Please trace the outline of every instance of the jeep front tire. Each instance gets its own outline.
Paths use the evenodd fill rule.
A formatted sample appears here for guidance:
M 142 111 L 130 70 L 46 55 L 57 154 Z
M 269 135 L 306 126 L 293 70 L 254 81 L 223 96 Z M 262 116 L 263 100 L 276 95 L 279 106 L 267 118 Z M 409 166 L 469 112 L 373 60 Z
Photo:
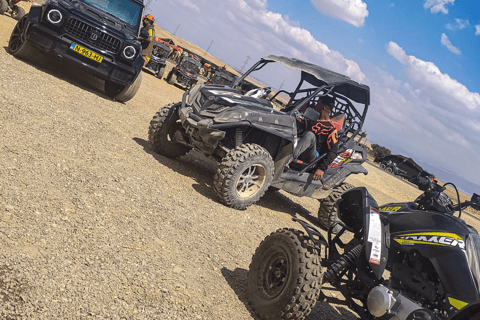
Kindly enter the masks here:
M 214 178 L 214 188 L 216 193 L 225 204 L 233 208 L 242 210 L 255 203 L 262 197 L 272 182 L 274 170 L 274 163 L 272 158 L 267 150 L 260 146 L 255 144 L 243 144 L 237 147 L 226 154 L 220 163 Z
M 26 38 L 25 33 L 26 29 L 28 26 L 28 15 L 24 15 L 17 23 L 14 28 L 11 35 L 8 45 L 8 49 L 9 53 L 16 57 L 21 59 L 28 60 L 32 59 L 36 51 L 34 47 L 30 44 Z
M 142 73 L 139 73 L 137 77 L 134 82 L 130 85 L 123 88 L 123 89 L 119 90 L 118 86 L 111 84 L 110 81 L 105 81 L 105 92 L 107 96 L 118 101 L 123 103 L 129 101 L 135 96 L 139 89 L 142 81 Z

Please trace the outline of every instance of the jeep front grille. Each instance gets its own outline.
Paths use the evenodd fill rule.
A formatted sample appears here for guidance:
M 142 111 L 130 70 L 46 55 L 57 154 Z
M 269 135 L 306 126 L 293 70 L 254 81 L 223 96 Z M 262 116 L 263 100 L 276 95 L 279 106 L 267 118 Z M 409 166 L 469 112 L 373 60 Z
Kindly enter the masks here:
M 109 51 L 115 53 L 119 50 L 121 41 L 105 33 L 100 31 L 89 25 L 81 21 L 74 18 L 70 18 L 65 29 L 67 33 L 77 39 L 85 42 L 101 50 Z M 95 40 L 91 39 L 92 30 L 96 31 L 97 39 Z

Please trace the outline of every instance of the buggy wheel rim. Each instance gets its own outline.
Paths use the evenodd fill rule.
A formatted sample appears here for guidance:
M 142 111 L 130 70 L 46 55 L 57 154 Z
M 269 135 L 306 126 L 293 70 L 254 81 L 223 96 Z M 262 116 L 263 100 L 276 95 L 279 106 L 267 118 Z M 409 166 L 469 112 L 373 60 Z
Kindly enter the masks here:
M 241 198 L 249 198 L 256 194 L 262 188 L 265 183 L 266 175 L 266 171 L 263 165 L 257 164 L 253 164 L 245 169 L 239 177 L 237 181 L 236 186 L 237 195 Z
M 271 299 L 277 297 L 283 290 L 286 285 L 288 278 L 289 271 L 288 268 L 288 261 L 286 256 L 284 252 L 277 252 L 268 260 L 263 271 L 262 279 L 261 284 L 263 288 L 264 293 Z
M 25 41 L 24 34 L 23 35 L 25 28 L 26 23 L 26 19 L 22 18 L 15 26 L 10 39 L 9 44 L 9 49 L 13 52 L 15 52 L 19 50 Z

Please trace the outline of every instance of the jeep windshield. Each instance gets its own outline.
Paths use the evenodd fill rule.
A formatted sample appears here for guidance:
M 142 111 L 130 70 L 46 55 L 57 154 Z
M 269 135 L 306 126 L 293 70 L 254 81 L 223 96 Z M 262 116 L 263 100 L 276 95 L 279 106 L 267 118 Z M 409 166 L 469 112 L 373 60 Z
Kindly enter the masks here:
M 140 20 L 142 12 L 142 6 L 134 1 L 126 0 L 82 0 L 86 3 L 92 5 L 101 9 L 120 19 L 126 23 L 132 26 L 136 27 L 136 29 L 140 27 Z
M 198 74 L 199 72 L 199 66 L 189 59 L 183 59 L 182 63 L 181 64 L 181 68 L 186 72 L 193 74 Z

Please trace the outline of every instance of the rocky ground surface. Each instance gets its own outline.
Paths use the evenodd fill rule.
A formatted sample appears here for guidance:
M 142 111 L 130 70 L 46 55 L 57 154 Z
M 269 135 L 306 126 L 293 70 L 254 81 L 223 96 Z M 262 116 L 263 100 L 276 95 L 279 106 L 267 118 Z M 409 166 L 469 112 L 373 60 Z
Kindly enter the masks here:
M 103 94 L 103 82 L 86 74 L 80 69 L 64 61 L 39 54 L 34 61 L 27 62 L 16 59 L 7 53 L 8 39 L 16 21 L 4 14 L 0 19 L 0 297 L 0 319 L 254 319 L 246 303 L 245 282 L 248 268 L 253 252 L 264 237 L 279 228 L 300 226 L 290 220 L 295 215 L 317 214 L 319 201 L 291 196 L 281 192 L 269 193 L 256 204 L 244 211 L 233 210 L 219 203 L 212 188 L 215 164 L 194 152 L 174 161 L 153 153 L 147 142 L 147 130 L 152 116 L 162 105 L 179 100 L 184 91 L 144 72 L 142 85 L 135 98 L 125 104 L 112 101 Z M 376 167 L 366 164 L 369 175 L 349 177 L 349 182 L 357 186 L 367 186 L 379 203 L 410 200 L 420 194 L 419 190 L 382 172 Z M 318 303 L 308 319 L 355 319 L 355 315 L 345 307 Z M 469 223 L 477 222 L 467 217 Z

